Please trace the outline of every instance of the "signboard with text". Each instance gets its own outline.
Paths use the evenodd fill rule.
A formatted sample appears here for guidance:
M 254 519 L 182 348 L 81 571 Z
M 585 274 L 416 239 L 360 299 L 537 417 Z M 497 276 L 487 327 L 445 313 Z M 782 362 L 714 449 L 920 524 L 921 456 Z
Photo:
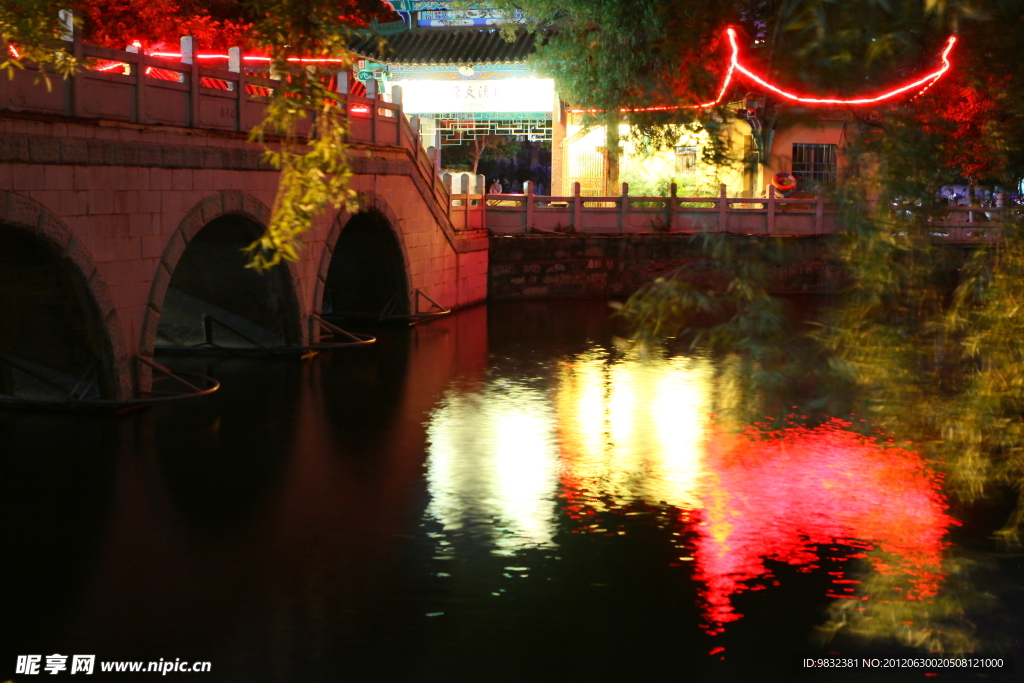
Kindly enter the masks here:
M 477 81 L 470 80 L 451 82 L 432 80 L 405 80 L 401 82 L 404 111 L 410 114 L 419 114 L 495 112 L 510 113 L 550 113 L 554 106 L 554 86 L 553 79 L 521 78 L 517 79 L 493 79 Z

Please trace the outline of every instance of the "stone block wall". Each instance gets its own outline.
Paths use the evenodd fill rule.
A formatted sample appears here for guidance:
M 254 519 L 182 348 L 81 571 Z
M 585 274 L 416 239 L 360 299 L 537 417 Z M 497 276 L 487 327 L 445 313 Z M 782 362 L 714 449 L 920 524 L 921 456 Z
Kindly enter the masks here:
M 127 355 L 151 353 L 163 293 L 188 240 L 209 221 L 223 214 L 239 213 L 265 225 L 276 191 L 279 174 L 262 160 L 262 150 L 240 134 L 109 122 L 9 114 L 0 117 L 0 194 L 7 226 L 31 225 L 45 232 L 40 220 L 61 226 L 51 231 L 64 241 L 53 248 L 81 250 L 81 262 L 96 264 L 91 289 L 93 298 L 110 302 L 115 321 L 107 331 L 115 347 L 124 349 Z M 457 308 L 486 300 L 487 234 L 456 234 L 404 148 L 353 148 L 353 187 L 387 216 L 402 245 L 411 292 L 420 289 L 446 307 Z M 327 245 L 333 233 L 343 227 L 348 215 L 336 211 L 320 217 L 306 236 L 299 262 L 288 267 L 302 317 L 321 308 L 318 274 L 324 271 L 322 260 L 331 256 Z
M 591 296 L 626 296 L 658 277 L 680 270 L 680 280 L 722 288 L 727 284 L 722 274 L 711 265 L 702 248 L 701 239 L 683 235 L 570 236 L 532 235 L 496 236 L 491 238 L 489 284 L 490 298 L 497 300 Z M 844 281 L 837 263 L 831 255 L 831 237 L 806 237 L 784 239 L 785 260 L 772 273 L 770 286 L 775 293 L 824 293 L 837 291 Z M 764 240 L 762 237 L 728 236 L 729 240 Z

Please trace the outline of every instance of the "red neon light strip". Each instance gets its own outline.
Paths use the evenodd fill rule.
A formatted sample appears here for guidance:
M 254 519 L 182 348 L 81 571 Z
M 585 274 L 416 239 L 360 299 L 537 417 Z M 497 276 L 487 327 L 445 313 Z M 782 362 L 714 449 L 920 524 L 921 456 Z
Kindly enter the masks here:
M 935 71 L 917 80 L 876 96 L 844 100 L 842 99 L 816 98 L 797 95 L 786 91 L 771 83 L 748 68 L 740 62 L 735 30 L 729 26 L 727 33 L 732 52 L 728 69 L 721 88 L 716 99 L 710 102 L 694 105 L 671 105 L 636 108 L 620 108 L 622 113 L 661 111 L 696 108 L 707 108 L 717 105 L 722 101 L 736 71 L 738 71 L 754 82 L 784 98 L 794 101 L 809 104 L 859 105 L 876 103 L 894 98 L 918 87 L 923 87 L 917 94 L 923 93 L 942 77 L 951 66 L 948 58 L 956 41 L 956 36 L 950 36 L 946 46 L 941 54 L 942 65 Z M 571 113 L 599 113 L 603 111 L 598 109 L 571 109 Z
M 295 63 L 344 63 L 347 61 L 342 58 L 288 58 L 287 61 Z M 182 53 L 164 52 L 153 52 L 149 55 L 161 58 L 167 58 L 180 59 Z M 229 59 L 229 55 L 215 54 L 199 54 L 195 55 L 196 59 L 216 59 L 225 60 Z M 272 58 L 261 56 L 243 56 L 242 61 L 270 62 Z
M 20 54 L 18 50 L 16 49 L 14 45 L 9 45 L 8 50 L 12 57 L 16 59 L 20 59 Z
M 733 50 L 733 66 L 749 78 L 763 87 L 785 98 L 802 103 L 815 104 L 835 104 L 852 105 L 871 104 L 894 98 L 906 92 L 919 87 L 929 87 L 940 78 L 951 67 L 948 57 L 956 41 L 956 36 L 950 36 L 946 46 L 941 55 L 942 65 L 939 69 L 917 80 L 876 96 L 844 100 L 838 99 L 803 97 L 783 90 L 759 76 L 741 64 L 738 60 L 738 50 L 735 39 L 735 31 L 729 27 L 728 34 Z

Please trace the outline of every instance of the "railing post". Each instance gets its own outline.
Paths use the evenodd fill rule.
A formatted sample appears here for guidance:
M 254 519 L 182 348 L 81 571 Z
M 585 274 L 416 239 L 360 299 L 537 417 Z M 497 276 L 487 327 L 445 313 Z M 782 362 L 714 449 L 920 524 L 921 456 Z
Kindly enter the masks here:
M 441 127 L 435 127 L 434 135 L 435 139 L 434 146 L 436 151 L 434 159 L 435 167 L 435 174 L 439 174 L 442 167 L 442 147 L 443 139 Z
M 228 50 L 228 71 L 235 73 L 241 73 L 242 66 L 241 51 L 241 47 L 230 47 Z
M 67 9 L 58 10 L 58 17 L 60 24 L 60 28 L 61 40 L 68 42 L 73 42 L 75 31 L 74 32 L 73 10 Z
M 412 115 L 409 120 L 410 129 L 412 134 L 413 140 L 412 153 L 417 164 L 421 164 L 421 155 L 423 151 L 421 132 L 421 120 L 417 115 Z
M 426 154 L 431 167 L 430 171 L 431 185 L 432 192 L 436 194 L 439 176 L 436 170 L 435 158 L 436 154 L 436 147 L 431 146 L 426 149 Z
M 629 196 L 629 186 L 628 182 L 623 182 L 621 187 L 620 206 L 620 218 L 619 223 L 620 233 L 624 233 L 628 232 L 629 224 L 630 199 Z
M 238 79 L 235 85 L 236 89 L 236 131 L 240 132 L 244 132 L 243 115 L 244 109 L 246 102 L 246 94 L 245 78 L 240 47 L 232 47 L 228 49 L 229 60 L 228 71 L 238 74 Z
M 727 189 L 727 185 L 721 182 L 718 201 L 719 231 L 722 232 L 728 232 L 728 212 Z
M 578 233 L 582 232 L 582 209 L 581 186 L 580 182 L 573 182 L 573 188 L 574 198 L 573 196 L 572 222 L 573 230 Z
M 366 97 L 371 99 L 371 143 L 376 143 L 377 139 L 377 119 L 378 109 L 377 105 L 378 93 L 378 85 L 376 79 L 371 77 L 366 83 Z
M 534 185 L 532 181 L 524 181 L 524 189 L 526 208 L 525 214 L 526 226 L 525 232 L 529 233 L 533 226 L 534 222 L 533 216 L 534 212 L 534 203 L 533 199 L 534 195 Z
M 471 188 L 470 183 L 471 176 L 467 173 L 460 174 L 460 193 L 463 197 L 462 204 L 462 227 L 464 229 L 469 227 L 469 196 Z
M 823 218 L 824 210 L 824 198 L 820 191 L 816 193 L 815 214 L 815 223 L 814 227 L 816 236 L 824 234 Z
M 488 208 L 487 196 L 489 189 L 486 184 L 486 180 L 485 179 L 481 187 L 480 214 L 481 219 L 480 226 L 481 229 L 486 229 L 488 224 L 487 215 Z M 480 177 L 483 178 L 482 174 Z
M 136 54 L 136 61 L 132 62 L 134 66 L 136 91 L 135 104 L 136 113 L 135 120 L 136 124 L 146 124 L 145 107 L 145 92 L 146 88 L 145 77 L 145 57 L 143 52 L 139 43 L 134 43 L 126 48 L 126 52 Z
M 767 235 L 775 235 L 775 221 L 776 201 L 775 186 L 770 184 L 768 188 L 768 197 L 767 208 L 766 225 Z
M 190 65 L 189 83 L 190 101 L 190 127 L 199 127 L 199 110 L 200 80 L 197 60 L 194 59 L 193 46 L 194 48 L 194 39 L 190 36 L 184 36 L 180 38 L 181 63 Z
M 483 227 L 483 206 L 487 203 L 485 202 L 486 186 L 486 177 L 482 174 L 477 174 L 475 181 L 475 188 L 472 194 L 479 195 L 479 199 L 476 200 L 477 211 L 481 212 L 481 225 L 478 227 Z
M 668 227 L 670 233 L 677 228 L 677 217 L 679 206 L 677 195 L 678 191 L 678 183 L 672 182 L 669 187 L 670 191 L 670 196 L 668 200 L 669 216 L 669 220 Z
M 80 115 L 82 110 L 82 99 L 85 77 L 83 73 L 84 69 L 77 69 L 74 74 L 71 80 L 71 94 L 69 112 L 71 116 L 76 117 Z M 72 42 L 72 54 L 76 59 L 81 60 L 83 56 L 82 33 L 79 31 L 74 30 L 72 10 L 64 10 L 65 26 L 70 27 Z
M 391 99 L 393 104 L 397 104 L 399 107 L 396 113 L 397 118 L 396 143 L 400 147 L 402 142 L 401 137 L 403 117 L 403 97 L 402 88 L 399 84 L 392 87 L 392 92 Z
M 447 191 L 448 200 L 447 201 L 447 214 L 451 217 L 452 207 L 452 202 L 451 198 L 452 190 L 452 176 L 448 172 L 440 175 L 443 188 Z

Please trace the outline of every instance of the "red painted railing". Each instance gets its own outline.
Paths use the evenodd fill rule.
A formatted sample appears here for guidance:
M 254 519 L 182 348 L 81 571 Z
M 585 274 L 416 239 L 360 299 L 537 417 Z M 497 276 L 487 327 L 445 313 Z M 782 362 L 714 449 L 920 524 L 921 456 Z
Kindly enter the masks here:
M 840 216 L 824 197 L 789 199 L 775 196 L 773 187 L 766 198 L 728 197 L 723 184 L 718 197 L 677 197 L 674 190 L 669 197 L 629 196 L 628 185 L 624 183 L 622 196 L 600 197 L 581 196 L 578 182 L 573 196 L 535 196 L 529 183 L 525 194 L 472 195 L 480 200 L 476 206 L 466 206 L 463 211 L 477 211 L 486 215 L 478 219 L 466 218 L 462 222 L 486 225 L 495 234 L 564 233 L 611 235 L 656 233 L 718 233 L 777 236 L 808 236 L 833 234 L 841 229 Z M 1000 226 L 1010 208 L 950 207 L 944 220 L 932 222 L 928 230 L 931 238 L 956 243 L 981 243 L 999 239 Z
M 156 125 L 247 133 L 264 118 L 269 96 L 280 81 L 269 78 L 181 61 L 85 44 L 75 39 L 72 52 L 79 58 L 104 67 L 100 69 L 81 69 L 67 81 L 52 73 L 40 74 L 40 69 L 30 64 L 23 70 L 16 71 L 14 79 L 0 78 L 0 110 L 127 122 L 133 124 Z M 349 114 L 348 143 L 355 145 L 379 145 L 404 147 L 410 155 L 419 175 L 440 207 L 451 207 L 449 192 L 436 173 L 434 161 L 420 143 L 419 131 L 405 116 L 400 102 L 388 102 L 380 97 L 365 97 L 338 91 L 337 101 Z M 49 86 L 39 78 L 42 74 L 48 76 Z

